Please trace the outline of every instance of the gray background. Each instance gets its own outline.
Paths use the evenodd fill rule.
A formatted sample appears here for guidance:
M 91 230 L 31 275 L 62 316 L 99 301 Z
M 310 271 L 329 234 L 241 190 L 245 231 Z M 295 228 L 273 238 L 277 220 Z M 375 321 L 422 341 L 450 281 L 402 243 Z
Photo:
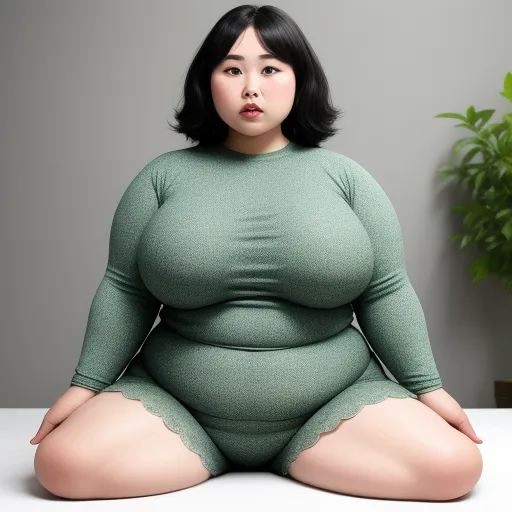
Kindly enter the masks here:
M 67 389 L 79 357 L 91 301 L 106 268 L 110 224 L 117 204 L 130 181 L 152 158 L 164 152 L 190 146 L 184 137 L 166 128 L 180 99 L 186 71 L 199 45 L 221 15 L 240 3 L 222 1 L 118 0 L 3 0 L 0 4 L 1 141 L 0 162 L 1 317 L 0 368 L 0 407 L 49 407 Z M 512 107 L 500 94 L 506 72 L 512 71 L 510 44 L 511 1 L 505 0 L 435 0 L 317 1 L 303 4 L 290 1 L 273 2 L 296 20 L 315 50 L 329 79 L 333 102 L 345 112 L 338 125 L 342 130 L 323 146 L 357 160 L 379 181 L 393 203 L 402 224 L 408 273 L 424 309 L 433 350 L 445 388 L 464 407 L 495 407 L 493 381 L 512 377 L 511 299 L 495 277 L 472 285 L 468 267 L 477 254 L 475 248 L 460 250 L 457 242 L 448 243 L 447 238 L 461 228 L 460 215 L 450 212 L 450 206 L 465 201 L 470 194 L 434 174 L 444 162 L 454 141 L 472 132 L 454 127 L 456 121 L 432 118 L 440 112 L 464 112 L 468 106 L 496 109 L 494 122 Z

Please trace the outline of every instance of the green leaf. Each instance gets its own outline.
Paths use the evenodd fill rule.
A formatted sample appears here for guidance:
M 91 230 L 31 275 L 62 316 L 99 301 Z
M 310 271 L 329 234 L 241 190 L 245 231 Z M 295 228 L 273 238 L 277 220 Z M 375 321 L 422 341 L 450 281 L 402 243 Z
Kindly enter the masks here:
M 481 133 L 482 136 L 492 134 L 499 135 L 500 132 L 508 128 L 507 123 L 504 119 L 502 122 L 498 123 L 492 123 L 482 128 Z
M 512 220 L 509 220 L 502 229 L 501 231 L 506 238 L 508 240 L 512 240 Z
M 488 276 L 490 271 L 489 264 L 489 254 L 484 254 L 478 258 L 471 264 L 470 269 L 471 272 L 476 275 L 472 282 L 478 281 Z
M 503 92 L 498 93 L 503 96 L 511 101 L 512 101 L 512 92 L 508 92 L 507 91 Z
M 481 128 L 488 122 L 495 112 L 495 110 L 493 109 L 485 109 L 487 110 L 482 110 L 478 112 L 477 113 L 476 120 L 480 119 L 482 120 L 480 124 L 478 126 L 479 130 Z
M 483 255 L 475 260 L 473 262 L 470 266 L 470 271 L 476 273 L 480 275 L 486 275 L 489 269 L 488 268 L 488 259 L 487 255 Z
M 464 157 L 461 163 L 461 166 L 464 166 L 469 163 L 474 156 L 480 152 L 481 152 L 481 148 L 480 147 L 476 147 L 472 149 L 471 149 Z
M 464 127 L 471 130 L 476 133 L 478 134 L 479 132 L 479 130 L 474 126 L 470 124 L 466 123 L 461 123 L 454 126 L 457 127 Z
M 453 151 L 456 155 L 457 154 L 466 146 L 470 144 L 474 144 L 481 145 L 482 143 L 478 138 L 472 137 L 467 137 L 461 139 L 454 143 L 453 147 Z
M 472 235 L 465 235 L 462 239 L 460 247 L 461 249 L 465 247 L 470 243 L 472 239 Z
M 437 174 L 441 176 L 454 176 L 458 174 L 458 170 L 455 167 L 447 165 L 442 167 L 436 171 Z
M 485 229 L 481 228 L 478 230 L 478 234 L 476 235 L 475 242 L 476 242 L 480 241 L 483 237 L 487 235 L 487 231 Z
M 465 235 L 464 233 L 460 233 L 458 234 L 453 235 L 447 240 L 450 242 L 452 242 L 456 240 L 464 237 Z
M 509 148 L 511 143 L 510 136 L 511 138 L 512 125 L 510 126 L 511 130 L 507 131 L 503 131 L 500 135 L 497 140 L 497 146 L 499 154 L 503 156 L 504 158 L 508 154 L 510 154 L 510 150 Z
M 468 170 L 473 169 L 483 169 L 485 170 L 488 166 L 488 164 L 484 163 L 471 163 L 464 166 L 464 169 Z
M 451 205 L 451 210 L 455 212 L 464 212 L 468 211 L 471 207 L 470 205 L 453 205 L 452 207 Z
M 467 122 L 473 125 L 475 125 L 474 124 L 476 120 L 476 115 L 474 106 L 469 106 L 466 112 Z
M 486 246 L 486 249 L 489 251 L 501 245 L 503 243 L 500 241 L 495 241 L 497 242 L 490 243 L 490 244 Z
M 433 117 L 436 118 L 446 118 L 457 119 L 463 121 L 467 121 L 467 119 L 463 116 L 459 114 L 455 113 L 443 113 L 435 116 Z
M 498 219 L 509 214 L 510 213 L 512 213 L 512 208 L 506 208 L 500 211 L 496 214 L 496 219 Z
M 477 217 L 476 213 L 473 211 L 469 211 L 465 216 L 463 220 L 463 224 L 467 227 L 471 227 L 475 221 L 476 221 Z
M 508 169 L 506 165 L 498 165 L 498 179 L 502 179 L 504 175 L 508 172 Z
M 479 191 L 486 176 L 485 177 L 485 173 L 481 172 L 483 173 L 478 174 L 478 175 L 475 181 L 475 191 L 477 192 Z
M 505 75 L 504 85 L 504 91 L 512 94 L 512 72 L 508 72 L 506 76 Z

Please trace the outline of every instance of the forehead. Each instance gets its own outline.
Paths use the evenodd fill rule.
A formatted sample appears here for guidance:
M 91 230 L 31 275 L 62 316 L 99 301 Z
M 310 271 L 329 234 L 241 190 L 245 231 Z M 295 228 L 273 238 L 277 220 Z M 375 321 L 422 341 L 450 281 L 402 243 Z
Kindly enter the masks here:
M 235 54 L 240 55 L 248 59 L 257 59 L 262 54 L 267 54 L 269 53 L 261 44 L 253 27 L 249 26 L 245 31 L 241 33 L 227 54 Z

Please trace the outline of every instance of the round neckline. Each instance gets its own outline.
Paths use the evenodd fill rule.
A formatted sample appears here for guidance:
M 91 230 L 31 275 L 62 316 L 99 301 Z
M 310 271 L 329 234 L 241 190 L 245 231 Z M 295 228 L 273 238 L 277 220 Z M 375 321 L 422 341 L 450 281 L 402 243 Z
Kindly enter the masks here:
M 260 153 L 252 154 L 240 152 L 229 148 L 222 143 L 218 144 L 215 150 L 218 153 L 238 160 L 249 161 L 256 161 L 269 160 L 282 157 L 292 152 L 297 148 L 297 144 L 290 140 L 287 145 L 280 149 L 265 153 Z

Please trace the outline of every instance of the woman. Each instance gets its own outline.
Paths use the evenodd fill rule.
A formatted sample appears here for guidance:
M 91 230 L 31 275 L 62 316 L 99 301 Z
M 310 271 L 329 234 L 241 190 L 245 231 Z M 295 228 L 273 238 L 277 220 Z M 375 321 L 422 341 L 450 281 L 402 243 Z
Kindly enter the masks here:
M 423 311 L 406 273 L 400 225 L 395 210 L 381 187 L 364 168 L 346 156 L 321 148 L 319 143 L 336 133 L 332 126 L 339 113 L 330 103 L 325 74 L 300 28 L 278 8 L 243 5 L 230 11 L 216 23 L 195 57 L 186 78 L 183 109 L 176 113 L 176 130 L 198 145 L 158 155 L 135 176 L 119 202 L 112 224 L 107 269 L 93 300 L 80 358 L 69 389 L 48 412 L 33 443 L 40 443 L 35 458 L 36 477 L 52 493 L 74 499 L 128 497 L 164 493 L 192 486 L 231 470 L 266 470 L 321 488 L 354 495 L 394 499 L 449 500 L 470 492 L 480 477 L 482 466 L 477 437 L 459 404 L 443 389 L 430 346 Z M 377 355 L 399 382 L 386 377 Z M 352 325 L 355 313 L 362 332 Z M 158 314 L 161 321 L 148 335 Z

